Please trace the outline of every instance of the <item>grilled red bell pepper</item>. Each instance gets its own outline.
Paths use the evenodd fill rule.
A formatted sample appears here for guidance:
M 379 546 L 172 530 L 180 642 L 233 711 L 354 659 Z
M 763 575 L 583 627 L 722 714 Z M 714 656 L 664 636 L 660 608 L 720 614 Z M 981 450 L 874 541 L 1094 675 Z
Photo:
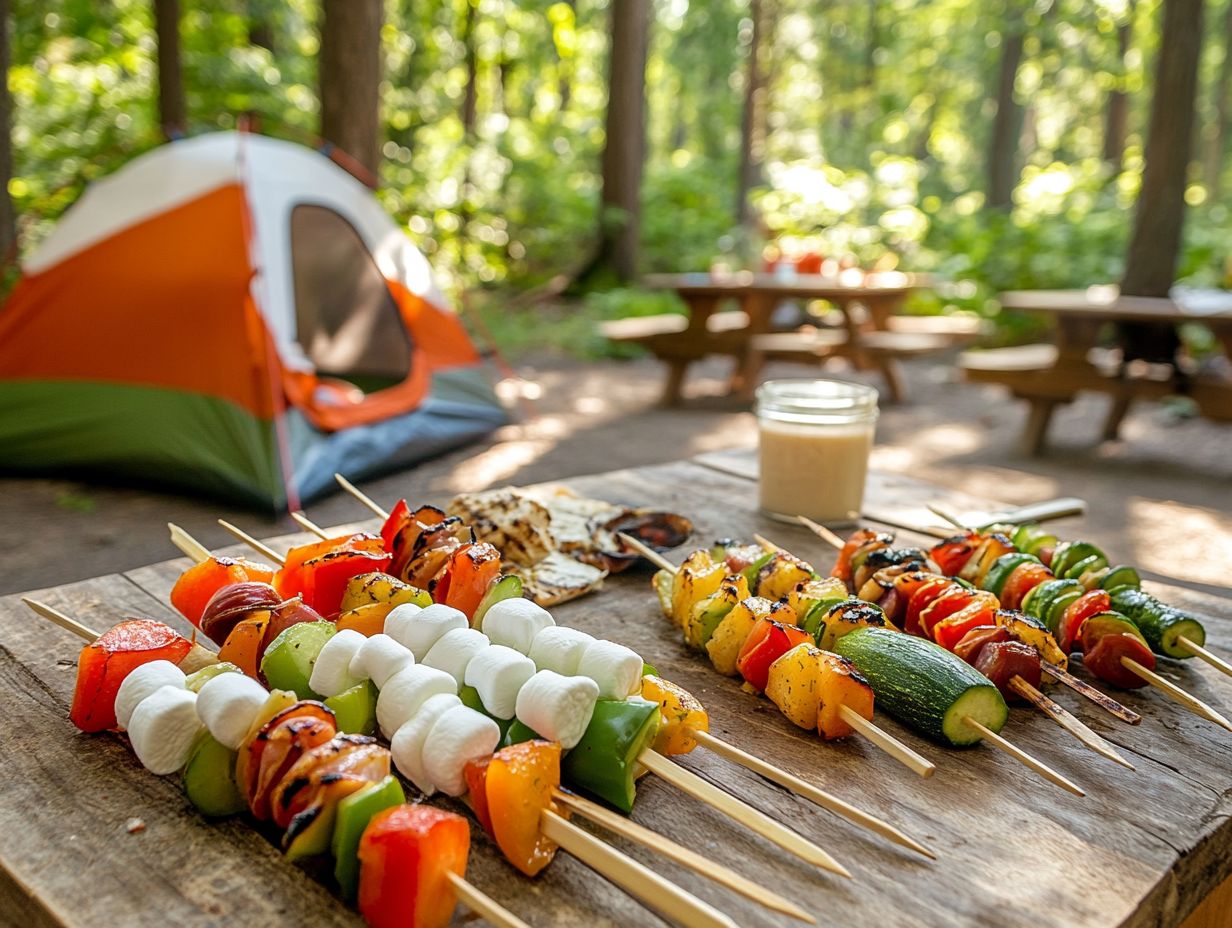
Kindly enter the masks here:
M 199 626 L 206 606 L 212 597 L 223 587 L 237 583 L 249 582 L 270 583 L 274 575 L 274 568 L 241 558 L 211 556 L 206 560 L 192 566 L 178 578 L 170 594 L 171 604 L 195 626 Z
M 788 651 L 800 644 L 813 642 L 812 636 L 803 629 L 781 623 L 767 617 L 761 617 L 754 625 L 741 648 L 736 664 L 736 669 L 750 685 L 760 692 L 766 689 L 771 664 Z
M 1052 572 L 1042 564 L 1031 561 L 1020 565 L 1012 571 L 1002 588 L 1000 597 L 1002 608 L 1019 610 L 1027 593 L 1036 586 L 1053 578 Z
M 971 556 L 984 540 L 977 532 L 966 532 L 947 539 L 937 544 L 928 553 L 933 562 L 938 565 L 940 571 L 948 576 L 956 576 Z
M 336 551 L 357 551 L 368 552 L 378 555 L 385 554 L 381 538 L 367 533 L 358 533 L 353 535 L 336 537 L 292 548 L 286 554 L 283 565 L 274 576 L 273 585 L 285 599 L 304 594 L 307 581 L 305 570 L 307 563 Z
M 942 620 L 965 608 L 971 601 L 972 592 L 956 582 L 949 582 L 946 586 L 938 588 L 919 614 L 919 627 L 925 638 L 933 639 L 935 626 Z
M 920 622 L 920 616 L 924 609 L 952 583 L 949 579 L 941 576 L 935 576 L 918 587 L 911 595 L 906 608 L 903 628 L 905 632 L 919 636 L 926 636 Z
M 76 683 L 69 718 L 82 731 L 95 732 L 116 728 L 115 701 L 118 690 L 125 677 L 138 666 L 156 660 L 167 660 L 177 664 L 191 651 L 192 644 L 164 623 L 146 619 L 130 619 L 119 623 L 81 650 L 78 660 Z
M 860 529 L 853 533 L 844 544 L 831 572 L 831 576 L 841 579 L 850 587 L 853 577 L 852 558 L 857 550 L 865 544 L 878 538 L 879 533 L 866 529 Z
M 1145 686 L 1146 682 L 1123 665 L 1122 658 L 1130 658 L 1150 670 L 1155 669 L 1155 657 L 1138 630 L 1130 621 L 1116 613 L 1102 613 L 1090 617 L 1084 622 L 1080 636 L 1082 648 L 1084 666 L 1101 679 L 1121 688 L 1130 689 Z
M 322 615 L 328 617 L 338 615 L 348 581 L 361 574 L 385 572 L 393 557 L 385 551 L 337 549 L 306 561 L 300 568 L 303 587 L 302 593 L 306 604 Z
M 487 771 L 493 755 L 489 755 L 469 762 L 464 767 L 464 778 L 467 785 L 467 797 L 478 820 L 486 833 L 494 838 L 491 816 L 487 801 L 486 784 Z
M 471 619 L 491 584 L 500 577 L 501 565 L 501 552 L 489 543 L 465 544 L 452 554 L 444 571 L 432 591 L 434 600 L 458 609 Z
M 932 627 L 933 640 L 947 650 L 952 651 L 969 631 L 977 627 L 994 623 L 997 606 L 997 599 L 989 593 L 970 593 L 968 604 L 937 623 Z
M 417 804 L 396 806 L 377 813 L 364 831 L 358 850 L 360 865 L 358 905 L 361 914 L 371 928 L 444 928 L 451 920 L 457 898 L 448 873 L 464 876 L 469 849 L 470 833 L 466 820 L 460 816 L 431 806 Z
M 385 549 L 392 552 L 393 540 L 410 517 L 409 505 L 405 499 L 399 499 L 387 517 L 380 531 Z

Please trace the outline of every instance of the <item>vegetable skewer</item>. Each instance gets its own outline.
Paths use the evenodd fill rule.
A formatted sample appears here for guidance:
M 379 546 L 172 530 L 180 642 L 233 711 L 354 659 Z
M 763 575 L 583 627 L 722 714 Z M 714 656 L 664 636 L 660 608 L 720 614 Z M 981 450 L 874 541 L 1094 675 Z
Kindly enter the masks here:
M 856 631 L 869 633 L 862 636 L 851 630 L 836 640 L 840 643 L 839 654 L 853 661 L 872 685 L 872 691 L 881 697 L 894 697 L 889 707 L 892 714 L 904 715 L 918 725 L 921 720 L 914 700 L 899 700 L 898 662 L 918 661 L 931 667 L 933 672 L 947 678 L 947 685 L 957 697 L 945 714 L 944 726 L 939 719 L 930 734 L 946 737 L 953 743 L 970 743 L 984 738 L 1047 780 L 1078 796 L 1086 795 L 1080 787 L 1050 767 L 1014 745 L 977 719 L 963 714 L 959 708 L 968 694 L 982 686 L 991 690 L 1000 706 L 1000 713 L 993 711 L 986 717 L 999 727 L 1006 720 L 1004 702 L 989 681 L 942 649 L 937 648 L 946 660 L 909 642 L 882 641 L 881 633 L 890 634 L 885 629 L 865 628 Z M 791 673 L 792 659 L 803 649 L 807 658 L 826 654 L 804 643 L 779 655 L 771 666 L 772 670 L 785 665 L 784 674 Z M 958 742 L 950 729 L 956 723 L 964 724 L 977 733 L 975 739 L 966 734 Z M 880 652 L 876 662 L 879 667 L 886 661 L 887 676 L 872 672 L 873 663 L 863 659 L 865 653 Z M 904 648 L 914 649 L 918 654 L 899 653 Z M 786 606 L 789 622 L 792 614 L 791 606 Z M 901 646 L 890 649 L 891 643 Z M 950 718 L 958 710 L 958 717 Z M 987 734 L 998 735 L 989 739 Z
M 528 928 L 526 923 L 468 882 L 460 873 L 443 867 L 440 874 L 445 879 L 463 905 L 498 928 Z M 22 602 L 38 615 L 90 642 L 99 641 L 100 635 L 57 609 L 35 600 L 23 597 Z M 370 924 L 380 928 L 391 923 L 379 912 L 363 911 L 365 907 L 361 900 L 361 910 Z M 449 914 L 454 906 L 446 900 L 432 900 L 431 906 L 434 912 Z M 423 925 L 443 924 L 450 919 L 445 920 L 416 922 Z M 439 816 L 458 818 L 442 812 Z M 463 855 L 463 869 L 466 862 Z
M 658 910 L 686 928 L 736 928 L 727 916 L 681 889 L 666 879 L 578 828 L 548 808 L 543 808 L 539 827 L 543 836 L 580 860 L 646 904 Z M 463 901 L 483 899 L 477 914 L 501 918 L 495 923 L 506 928 L 527 928 L 525 924 L 472 886 L 464 891 Z M 51 607 L 30 599 L 23 599 L 24 603 L 35 612 L 78 634 L 84 632 L 87 640 L 97 641 L 100 636 Z M 381 928 L 400 922 L 397 918 L 372 918 L 365 912 L 371 923 Z M 361 877 L 360 906 L 363 911 L 365 894 Z M 516 859 L 510 858 L 510 862 L 521 868 Z M 497 835 L 502 851 L 508 853 Z M 535 783 L 539 787 L 542 781 L 536 776 Z M 294 766 L 286 776 L 294 776 Z M 363 860 L 362 841 L 360 855 Z
M 1008 682 L 1008 687 L 1028 703 L 1038 709 L 1089 748 L 1102 756 L 1131 770 L 1137 769 L 1104 739 L 1057 703 L 1045 695 L 1036 687 L 1016 673 Z M 782 547 L 759 535 L 754 535 L 755 539 L 766 549 L 772 551 L 786 551 Z
M 1173 648 L 1164 647 L 1162 654 L 1174 657 L 1184 657 L 1186 654 L 1176 652 L 1184 651 L 1203 660 L 1224 674 L 1232 676 L 1232 665 L 1217 656 L 1204 647 L 1204 641 L 1196 641 L 1190 636 L 1181 631 L 1175 635 Z M 929 509 L 956 527 L 966 531 L 974 531 L 974 528 L 963 524 L 958 518 L 942 508 L 930 504 Z M 1024 538 L 1034 537 L 1038 539 L 1041 534 L 1035 532 L 1033 526 L 1025 522 L 1015 527 L 1015 535 L 1022 531 Z M 1090 556 L 1106 561 L 1102 551 L 1087 543 L 1088 548 L 1093 552 Z M 1148 607 L 1155 610 L 1155 603 L 1147 603 Z M 1136 570 L 1131 575 L 1136 577 Z M 1197 631 L 1202 631 L 1199 625 Z
M 666 765 L 655 771 L 663 778 L 707 803 L 725 815 L 761 835 L 795 856 L 815 866 L 850 878 L 850 873 L 822 848 L 743 802 L 723 794 L 731 802 L 716 803 L 707 790 L 693 790 L 688 771 L 665 760 Z M 228 530 L 247 543 L 251 537 L 231 525 Z M 648 746 L 641 753 L 638 759 L 648 768 L 647 758 L 654 753 Z M 280 562 L 284 559 L 271 549 L 263 546 L 273 560 Z
M 844 721 L 875 744 L 879 748 L 921 777 L 931 777 L 935 771 L 935 765 L 929 760 L 891 736 L 880 728 L 857 713 L 844 703 L 839 708 L 839 713 Z M 620 539 L 627 545 L 671 575 L 675 576 L 677 568 L 661 555 L 632 536 L 621 534 Z
M 1042 672 L 1088 699 L 1110 714 L 1129 724 L 1140 724 L 1142 717 L 1098 689 L 1070 674 L 1063 668 L 1041 656 L 1040 667 Z M 846 542 L 825 526 L 802 516 L 797 519 L 813 533 L 839 551 L 843 549 Z
M 1033 554 L 1017 550 L 1014 542 L 1002 533 L 966 534 L 946 539 L 928 553 L 946 575 L 957 575 L 957 579 L 930 594 L 938 604 L 955 584 L 971 580 L 983 590 L 963 595 L 990 597 L 1034 617 L 1048 634 L 1059 659 L 1080 644 L 1088 670 L 1123 689 L 1150 684 L 1195 714 L 1232 731 L 1232 723 L 1207 704 L 1153 672 L 1156 652 L 1169 656 L 1177 650 L 1174 634 L 1178 628 L 1193 628 L 1199 636 L 1205 634 L 1196 619 L 1176 613 L 1159 604 L 1160 614 L 1143 606 L 1135 613 L 1142 622 L 1150 621 L 1151 643 L 1133 618 L 1115 609 L 1116 603 L 1157 603 L 1153 598 L 1131 587 L 1138 575 L 1128 567 L 1108 568 L 1103 554 L 1090 543 L 1075 543 L 1046 553 L 1055 570 Z M 888 548 L 893 536 L 858 532 L 844 547 L 835 570 L 848 573 L 863 556 L 861 569 L 866 572 L 873 555 L 892 563 L 903 555 L 924 556 L 916 548 L 900 552 Z M 917 599 L 929 592 L 921 586 L 908 609 L 908 624 Z M 1032 546 L 1041 551 L 1042 537 L 1036 537 Z M 1016 538 L 1029 531 L 1029 527 L 1015 530 Z
M 691 729 L 695 742 L 732 762 L 751 770 L 806 799 L 834 813 L 899 845 L 935 859 L 932 851 L 897 828 L 767 761 L 741 750 L 701 729 Z M 336 481 L 353 497 L 380 518 L 388 519 L 390 513 L 343 477 L 336 474 Z M 319 535 L 323 531 L 308 520 L 296 520 Z M 641 544 L 637 539 L 627 535 L 621 535 L 627 544 Z

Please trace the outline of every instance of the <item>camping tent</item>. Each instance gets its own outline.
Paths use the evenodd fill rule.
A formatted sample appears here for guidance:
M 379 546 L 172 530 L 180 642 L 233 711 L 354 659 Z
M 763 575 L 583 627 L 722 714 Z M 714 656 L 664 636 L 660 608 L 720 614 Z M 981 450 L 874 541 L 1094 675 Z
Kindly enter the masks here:
M 22 276 L 0 314 L 0 467 L 9 470 L 83 469 L 169 484 L 277 508 L 321 494 L 332 486 L 335 471 L 354 477 L 401 466 L 475 439 L 505 421 L 472 341 L 433 283 L 427 261 L 381 208 L 369 190 L 317 150 L 252 134 L 227 132 L 172 142 L 135 159 L 117 173 L 92 185 L 24 264 Z

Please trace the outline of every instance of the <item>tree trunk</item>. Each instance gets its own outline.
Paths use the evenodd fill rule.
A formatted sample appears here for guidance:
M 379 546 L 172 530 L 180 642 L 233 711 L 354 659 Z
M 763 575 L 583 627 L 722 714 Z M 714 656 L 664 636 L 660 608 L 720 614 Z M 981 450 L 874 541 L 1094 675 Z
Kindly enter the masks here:
M 154 9 L 157 43 L 157 62 L 159 121 L 165 135 L 170 137 L 182 134 L 186 128 L 186 108 L 180 60 L 180 38 L 179 33 L 180 13 L 179 0 L 154 0 Z
M 1128 128 L 1129 108 L 1129 98 L 1124 88 L 1125 59 L 1131 43 L 1135 5 L 1131 0 L 1122 23 L 1117 28 L 1117 82 L 1115 88 L 1108 94 L 1103 149 L 1103 158 L 1117 173 L 1121 171 Z
M 319 75 L 321 110 L 321 136 L 351 156 L 375 177 L 379 170 L 381 141 L 380 108 L 382 0 L 322 0 L 322 17 L 320 30 Z
M 572 92 L 572 79 L 574 67 L 572 58 L 567 59 L 557 55 L 557 72 L 559 101 L 559 111 L 564 112 L 569 108 Z M 574 23 L 574 28 L 576 29 L 576 0 L 566 0 L 566 5 L 570 8 Z
M 272 5 L 266 0 L 249 0 L 247 5 L 248 23 L 248 40 L 250 45 L 266 49 L 272 56 L 276 54 L 275 33 L 273 22 L 273 12 Z
M 606 118 L 605 143 L 602 160 L 602 190 L 600 224 L 601 243 L 597 265 L 609 267 L 621 282 L 631 281 L 637 275 L 640 222 L 640 191 L 645 153 L 645 69 L 649 44 L 650 0 L 614 0 L 610 9 L 611 42 L 609 68 L 609 96 Z
M 1165 0 L 1163 25 L 1155 71 L 1156 76 L 1141 185 L 1121 289 L 1123 293 L 1140 296 L 1166 296 L 1173 282 L 1181 243 L 1185 206 L 1184 198 L 1192 144 L 1199 59 L 1202 34 L 1203 0 Z
M 478 54 L 474 38 L 477 15 L 477 0 L 466 0 L 466 7 L 463 21 L 461 38 L 464 50 L 464 60 L 466 79 L 462 104 L 461 117 L 465 136 L 468 140 L 473 136 L 477 118 L 478 76 Z
M 990 141 L 988 161 L 988 185 L 986 205 L 994 209 L 1008 209 L 1012 203 L 1012 195 L 1018 179 L 1018 153 L 1022 120 L 1022 107 L 1015 97 L 1015 83 L 1023 52 L 1025 27 L 1021 18 L 1021 10 L 1007 14 L 1014 18 L 1002 33 L 996 95 L 996 108 Z
M 752 28 L 748 51 L 744 101 L 741 128 L 740 159 L 737 189 L 736 214 L 738 225 L 745 226 L 750 219 L 749 191 L 760 183 L 765 140 L 763 115 L 765 106 L 766 79 L 763 50 L 767 25 L 767 0 L 750 0 Z
M 1227 4 L 1224 28 L 1224 56 L 1213 93 L 1214 127 L 1208 142 L 1206 175 L 1209 198 L 1217 202 L 1222 196 L 1222 176 L 1224 172 L 1224 159 L 1229 133 L 1232 128 L 1232 106 L 1229 98 L 1232 91 L 1232 1 Z
M 6 270 L 10 262 L 16 260 L 17 252 L 16 224 L 11 198 L 8 192 L 8 184 L 12 174 L 11 129 L 11 112 L 12 108 L 7 79 L 10 63 L 9 30 L 10 0 L 0 0 L 0 73 L 5 79 L 0 81 L 0 271 Z

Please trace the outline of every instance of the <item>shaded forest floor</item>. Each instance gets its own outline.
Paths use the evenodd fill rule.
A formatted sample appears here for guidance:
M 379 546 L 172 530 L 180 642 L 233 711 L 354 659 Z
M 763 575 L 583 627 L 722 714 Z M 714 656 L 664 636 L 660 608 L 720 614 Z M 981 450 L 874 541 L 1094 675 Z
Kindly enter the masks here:
M 1019 458 L 1013 449 L 1025 419 L 1025 407 L 998 389 L 957 383 L 951 367 L 930 360 L 906 365 L 912 404 L 883 408 L 873 466 L 912 474 L 988 496 L 1023 503 L 1059 495 L 1075 495 L 1089 501 L 1089 515 L 1065 528 L 1107 545 L 1115 559 L 1135 563 L 1156 575 L 1223 588 L 1232 556 L 1232 432 L 1228 427 L 1180 417 L 1168 406 L 1144 403 L 1129 415 L 1119 443 L 1095 443 L 1107 399 L 1089 396 L 1058 412 L 1053 423 L 1051 451 L 1036 459 Z M 653 361 L 582 363 L 547 359 L 518 366 L 523 382 L 505 381 L 502 392 L 535 414 L 494 434 L 490 440 L 403 472 L 367 482 L 365 490 L 386 504 L 403 495 L 415 501 L 442 501 L 455 492 L 508 483 L 522 484 L 682 458 L 703 452 L 752 445 L 756 436 L 752 413 L 722 396 L 729 363 L 718 360 L 699 365 L 689 383 L 690 402 L 678 410 L 656 406 L 662 369 Z M 277 521 L 203 501 L 141 490 L 44 479 L 0 479 L 0 519 L 11 547 L 0 562 L 0 593 L 32 589 L 128 569 L 174 556 L 164 524 L 177 521 L 207 545 L 230 542 L 214 520 L 226 516 L 260 537 L 295 530 L 289 518 Z M 340 494 L 309 507 L 311 517 L 326 525 L 358 520 L 366 513 Z M 781 363 L 767 370 L 769 376 L 810 376 L 816 369 Z

